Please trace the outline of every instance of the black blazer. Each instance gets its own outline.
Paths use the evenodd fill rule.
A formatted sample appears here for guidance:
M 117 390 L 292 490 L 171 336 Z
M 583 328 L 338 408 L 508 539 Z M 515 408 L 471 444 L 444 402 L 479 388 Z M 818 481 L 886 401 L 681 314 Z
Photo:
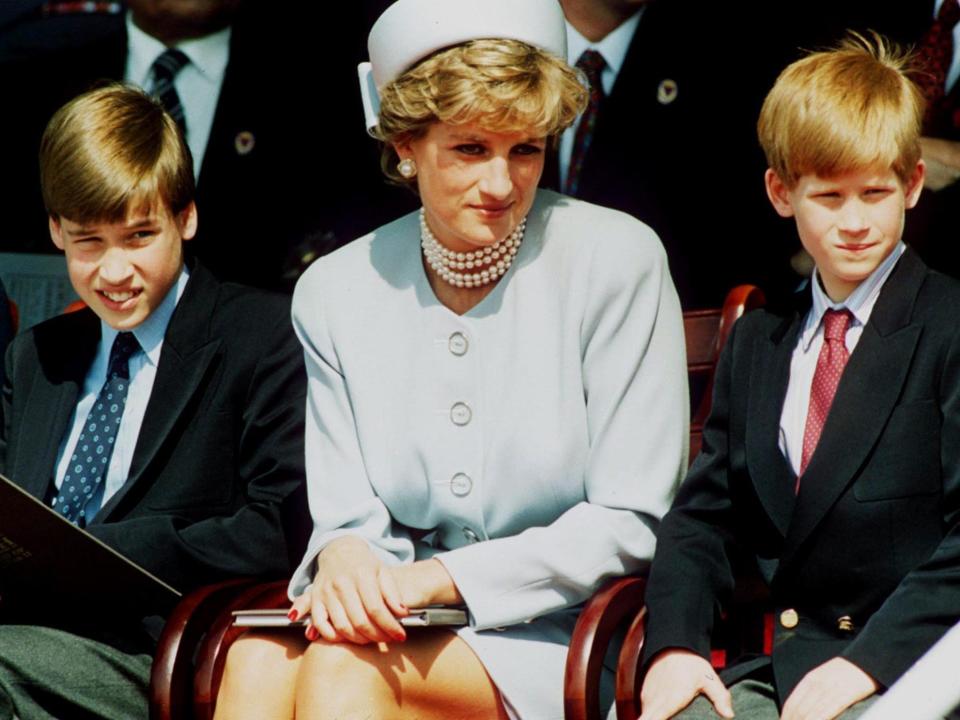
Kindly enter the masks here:
M 818 446 L 794 496 L 795 476 L 778 448 L 779 421 L 789 378 L 790 362 L 805 309 L 785 317 L 760 310 L 737 322 L 719 363 L 712 414 L 705 429 L 703 447 L 661 528 L 647 595 L 649 610 L 646 661 L 668 646 L 686 647 L 707 656 L 715 615 L 733 588 L 730 559 L 734 546 L 752 555 L 769 587 L 776 615 L 791 607 L 800 615 L 794 630 L 777 623 L 771 664 L 782 702 L 806 672 L 834 656 L 844 656 L 888 687 L 960 617 L 960 328 L 955 315 L 960 303 L 960 284 L 930 270 L 908 249 L 886 282 L 842 378 Z M 737 678 L 736 666 L 725 680 Z M 853 627 L 839 621 L 846 615 Z
M 166 332 L 156 377 L 125 485 L 108 501 L 87 528 L 89 532 L 181 591 L 237 575 L 283 577 L 303 550 L 303 529 L 309 523 L 303 490 L 305 375 L 301 349 L 289 321 L 289 298 L 217 282 L 203 267 L 195 266 Z M 53 318 L 19 335 L 9 349 L 3 395 L 0 470 L 36 497 L 45 499 L 51 486 L 57 452 L 72 415 L 100 336 L 100 321 L 91 310 Z M 295 533 L 286 539 L 283 525 Z

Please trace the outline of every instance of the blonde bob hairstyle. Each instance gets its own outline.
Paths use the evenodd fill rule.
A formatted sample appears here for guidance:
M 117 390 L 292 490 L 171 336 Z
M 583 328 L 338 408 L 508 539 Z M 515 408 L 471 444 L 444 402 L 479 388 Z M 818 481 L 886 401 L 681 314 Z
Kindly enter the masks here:
M 450 47 L 427 57 L 381 90 L 378 136 L 384 143 L 381 163 L 384 173 L 391 179 L 404 184 L 409 183 L 395 170 L 398 157 L 392 146 L 422 137 L 434 122 L 443 122 L 455 125 L 477 123 L 486 130 L 496 132 L 529 132 L 534 136 L 552 138 L 571 125 L 586 105 L 588 94 L 574 70 L 562 60 L 549 53 L 520 41 L 505 39 L 481 39 Z
M 55 220 L 63 217 L 78 223 L 123 221 L 130 212 L 156 209 L 161 202 L 174 216 L 185 209 L 194 198 L 194 182 L 191 156 L 175 122 L 157 101 L 135 87 L 114 83 L 87 92 L 71 100 L 57 111 L 48 124 L 42 138 L 40 152 L 41 187 L 46 210 Z
M 788 188 L 794 188 L 802 175 L 811 174 L 827 177 L 874 167 L 891 168 L 903 184 L 907 184 L 921 154 L 919 142 L 924 106 L 923 95 L 908 75 L 913 71 L 911 54 L 876 33 L 865 36 L 851 32 L 836 48 L 811 54 L 789 65 L 780 75 L 764 102 L 758 122 L 758 136 L 769 165 Z

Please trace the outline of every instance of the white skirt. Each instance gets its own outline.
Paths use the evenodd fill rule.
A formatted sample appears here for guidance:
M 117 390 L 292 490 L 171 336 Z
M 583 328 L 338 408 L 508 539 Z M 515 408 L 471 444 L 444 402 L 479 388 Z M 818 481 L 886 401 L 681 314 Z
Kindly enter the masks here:
M 498 689 L 511 720 L 564 720 L 563 685 L 568 647 L 580 608 L 573 608 L 499 630 L 477 631 L 469 627 L 459 628 L 456 632 L 473 650 Z M 601 697 L 604 710 L 613 703 L 613 672 L 606 667 L 601 682 Z

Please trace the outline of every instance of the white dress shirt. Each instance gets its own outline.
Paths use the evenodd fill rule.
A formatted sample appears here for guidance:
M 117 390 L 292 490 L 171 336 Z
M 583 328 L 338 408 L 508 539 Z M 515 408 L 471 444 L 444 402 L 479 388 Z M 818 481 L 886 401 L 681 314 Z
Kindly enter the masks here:
M 572 67 L 586 49 L 594 49 L 602 55 L 606 64 L 601 75 L 601 83 L 606 97 L 611 94 L 617 77 L 623 65 L 632 40 L 638 26 L 643 10 L 642 6 L 638 11 L 600 41 L 594 44 L 588 40 L 567 21 L 567 60 Z M 576 130 L 579 124 L 579 119 L 561 135 L 559 147 L 559 169 L 561 188 L 565 184 L 573 147 Z
M 821 287 L 815 271 L 810 280 L 813 303 L 805 318 L 791 361 L 789 381 L 780 422 L 779 447 L 795 473 L 799 476 L 804 433 L 812 383 L 823 340 L 823 328 L 822 319 L 827 309 L 848 309 L 853 317 L 845 336 L 845 344 L 848 352 L 853 353 L 883 286 L 906 247 L 902 240 L 890 254 L 843 302 L 833 303 Z
M 129 474 L 132 458 L 155 379 L 164 337 L 171 316 L 186 286 L 189 275 L 185 267 L 176 282 L 159 306 L 133 332 L 141 349 L 133 353 L 129 360 L 129 383 L 126 401 L 106 476 L 84 510 L 86 517 L 92 519 L 103 505 L 123 486 Z M 106 380 L 110 353 L 118 332 L 101 320 L 101 338 L 92 364 L 86 376 L 80 398 L 68 427 L 69 431 L 61 443 L 56 466 L 55 484 L 59 491 L 71 461 L 68 450 L 75 448 L 84 423 Z
M 209 139 L 224 75 L 229 59 L 231 30 L 229 26 L 221 31 L 199 38 L 182 41 L 175 46 L 191 60 L 175 77 L 174 84 L 184 110 L 187 143 L 193 157 L 195 179 L 199 177 L 202 162 Z M 148 90 L 154 85 L 151 70 L 153 61 L 168 48 L 163 43 L 141 30 L 132 20 L 132 14 L 128 12 L 126 18 L 128 46 L 125 81 Z

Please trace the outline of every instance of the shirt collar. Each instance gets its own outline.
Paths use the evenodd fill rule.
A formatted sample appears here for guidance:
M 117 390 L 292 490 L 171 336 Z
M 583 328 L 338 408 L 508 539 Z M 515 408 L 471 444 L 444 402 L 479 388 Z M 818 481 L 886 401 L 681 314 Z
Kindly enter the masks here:
M 623 65 L 633 37 L 645 7 L 641 6 L 638 11 L 598 42 L 594 43 L 585 38 L 581 33 L 568 22 L 566 22 L 568 51 L 568 61 L 572 66 L 586 49 L 593 49 L 600 52 L 609 68 L 617 75 Z
M 204 78 L 212 82 L 218 82 L 223 75 L 229 59 L 229 48 L 232 28 L 228 26 L 222 30 L 199 38 L 185 40 L 176 44 L 177 48 L 186 54 L 191 63 Z M 162 42 L 140 29 L 132 20 L 132 13 L 128 11 L 125 18 L 128 41 L 128 80 L 142 87 L 149 87 L 151 81 L 150 72 L 153 62 L 167 47 Z
M 189 272 L 185 265 L 181 270 L 176 282 L 161 302 L 146 319 L 132 331 L 149 362 L 156 367 L 159 361 L 162 344 L 170 319 L 186 287 L 189 277 Z M 103 357 L 103 367 L 107 367 L 110 352 L 118 331 L 101 320 L 101 343 L 99 352 Z
M 866 279 L 862 281 L 844 301 L 837 303 L 831 301 L 822 288 L 815 269 L 810 281 L 812 296 L 812 305 L 804 324 L 801 340 L 804 352 L 808 350 L 820 326 L 823 316 L 828 309 L 840 310 L 845 308 L 854 317 L 850 327 L 866 325 L 883 285 L 907 246 L 901 240 L 890 254 Z

